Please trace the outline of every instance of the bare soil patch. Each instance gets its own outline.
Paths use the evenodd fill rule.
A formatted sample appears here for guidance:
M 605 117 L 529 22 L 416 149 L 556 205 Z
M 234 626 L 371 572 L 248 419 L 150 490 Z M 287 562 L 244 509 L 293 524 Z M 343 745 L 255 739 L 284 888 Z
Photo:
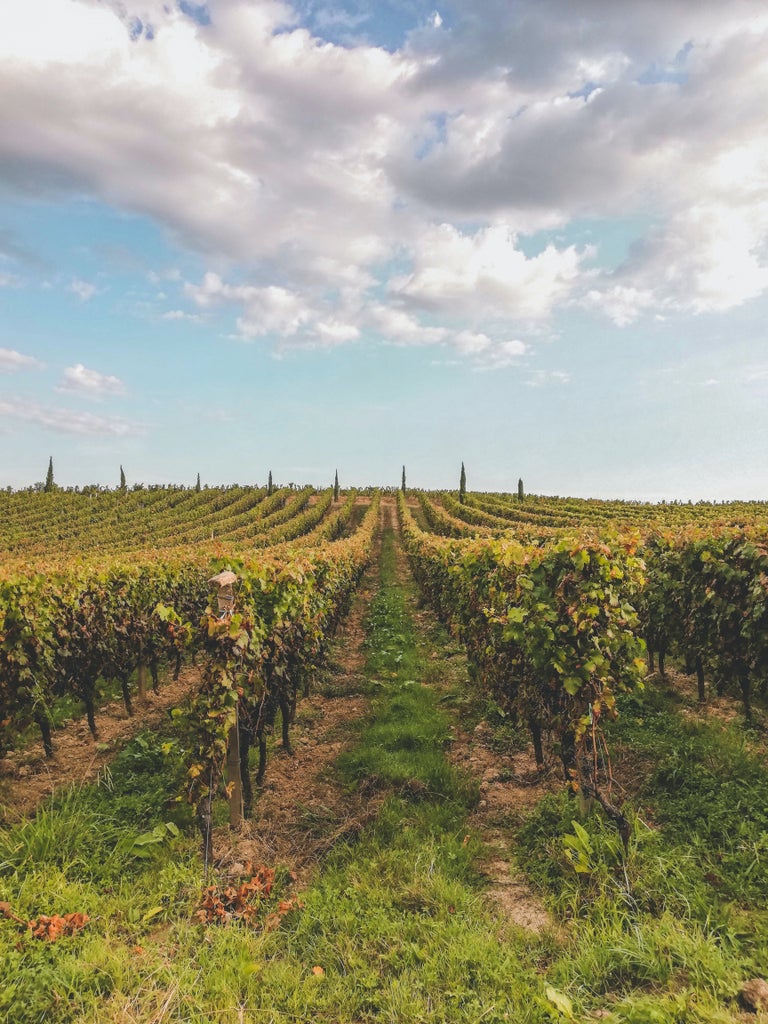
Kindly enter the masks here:
M 736 719 L 743 719 L 743 707 L 740 698 L 734 694 L 718 696 L 713 686 L 707 681 L 707 700 L 705 704 L 699 704 L 696 677 L 668 667 L 663 680 L 656 672 L 654 678 L 659 686 L 665 686 L 685 702 L 685 706 L 681 708 L 681 714 L 689 719 L 715 718 L 729 724 Z
M 346 791 L 334 780 L 331 769 L 338 756 L 354 743 L 355 733 L 349 723 L 362 718 L 369 710 L 369 698 L 357 695 L 328 698 L 316 694 L 302 702 L 292 738 L 294 753 L 291 757 L 279 746 L 271 752 L 264 785 L 255 802 L 253 820 L 243 822 L 237 834 L 224 827 L 214 833 L 214 857 L 221 872 L 239 876 L 248 862 L 284 865 L 295 874 L 300 885 L 306 884 L 318 860 L 339 842 L 353 837 L 376 816 L 381 800 Z
M 499 753 L 488 745 L 493 730 L 482 721 L 471 733 L 456 728 L 449 753 L 450 761 L 479 781 L 480 799 L 478 806 L 469 819 L 469 825 L 480 833 L 487 845 L 487 855 L 480 861 L 479 868 L 489 881 L 488 897 L 513 924 L 534 932 L 557 930 L 557 925 L 538 897 L 514 867 L 514 846 L 509 834 L 510 827 L 524 819 L 547 793 L 559 791 L 562 786 L 554 765 L 539 773 L 536 769 L 532 749 L 508 754 Z
M 41 802 L 61 786 L 77 785 L 93 780 L 99 772 L 131 738 L 142 730 L 155 727 L 165 720 L 170 710 L 179 706 L 200 682 L 199 670 L 191 665 L 182 669 L 178 680 L 169 679 L 161 685 L 159 694 L 149 691 L 144 702 L 133 696 L 134 714 L 129 717 L 121 700 L 114 700 L 102 706 L 96 715 L 97 741 L 91 736 L 85 717 L 70 721 L 55 730 L 53 735 L 54 757 L 46 760 L 40 744 L 9 753 L 0 763 L 0 807 L 6 821 L 13 822 L 33 813 Z

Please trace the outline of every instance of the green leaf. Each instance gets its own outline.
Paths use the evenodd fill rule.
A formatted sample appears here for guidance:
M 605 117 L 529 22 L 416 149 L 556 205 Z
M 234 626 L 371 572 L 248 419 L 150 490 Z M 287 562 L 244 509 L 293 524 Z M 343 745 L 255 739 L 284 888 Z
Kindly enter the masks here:
M 141 919 L 141 924 L 146 924 L 163 912 L 165 908 L 161 906 L 152 908 L 145 913 Z
M 547 999 L 558 1011 L 563 1016 L 569 1019 L 573 1019 L 573 1006 L 571 1000 L 563 993 L 548 984 L 545 988 L 545 995 Z
M 573 819 L 572 825 L 577 836 L 578 836 L 586 851 L 591 855 L 594 851 L 589 834 L 579 822 Z

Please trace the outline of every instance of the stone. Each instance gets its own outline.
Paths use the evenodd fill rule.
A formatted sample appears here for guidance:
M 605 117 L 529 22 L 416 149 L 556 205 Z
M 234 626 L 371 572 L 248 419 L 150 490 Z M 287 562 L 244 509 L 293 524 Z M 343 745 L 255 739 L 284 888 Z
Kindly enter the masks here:
M 768 1010 L 768 984 L 764 979 L 758 978 L 754 978 L 744 983 L 739 993 L 742 1003 L 749 1009 L 755 1012 Z

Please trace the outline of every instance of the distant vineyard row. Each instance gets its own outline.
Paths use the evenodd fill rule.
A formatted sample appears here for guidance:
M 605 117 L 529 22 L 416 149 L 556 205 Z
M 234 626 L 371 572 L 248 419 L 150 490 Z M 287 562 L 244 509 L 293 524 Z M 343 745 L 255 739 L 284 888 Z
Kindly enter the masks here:
M 136 685 L 141 696 L 150 677 L 157 688 L 160 664 L 169 655 L 178 668 L 185 653 L 197 655 L 199 679 L 187 707 L 176 715 L 189 753 L 186 793 L 204 819 L 209 820 L 210 800 L 219 786 L 233 726 L 237 724 L 244 765 L 251 742 L 261 743 L 280 706 L 287 724 L 299 692 L 316 666 L 368 560 L 378 513 L 378 499 L 359 505 L 355 491 L 334 500 L 333 491 L 262 491 L 237 488 L 218 491 L 171 491 L 84 496 L 59 493 L 14 496 L 14 515 L 5 518 L 1 540 L 14 557 L 5 559 L 0 580 L 0 741 L 8 742 L 32 720 L 39 725 L 47 755 L 52 755 L 51 709 L 64 694 L 81 700 L 92 732 L 96 737 L 97 691 L 104 681 L 119 681 L 129 714 Z M 236 572 L 234 613 L 220 612 L 212 577 L 225 567 Z M 245 804 L 249 803 L 249 776 L 244 770 Z
M 188 707 L 177 714 L 189 753 L 186 793 L 196 808 L 204 837 L 210 837 L 210 802 L 225 777 L 234 815 L 251 804 L 248 750 L 258 742 L 263 776 L 265 734 L 281 708 L 286 746 L 288 723 L 370 557 L 378 515 L 378 496 L 365 503 L 355 493 L 234 487 L 225 489 L 0 494 L 0 717 L 7 742 L 27 723 L 37 721 L 48 754 L 52 751 L 50 709 L 64 693 L 80 699 L 95 736 L 96 692 L 102 680 L 118 680 L 129 712 L 134 687 L 158 686 L 160 664 L 169 655 L 177 667 L 187 651 L 197 657 L 199 681 Z M 615 713 L 616 695 L 638 685 L 656 656 L 662 673 L 671 652 L 697 677 L 700 700 L 707 698 L 707 681 L 740 694 L 748 719 L 756 686 L 764 693 L 768 676 L 768 506 L 759 503 L 651 505 L 511 495 L 420 493 L 399 496 L 400 523 L 415 574 L 430 600 L 467 648 L 473 673 L 510 715 L 528 724 L 539 761 L 545 734 L 554 738 L 571 784 L 595 796 L 623 829 L 621 812 L 611 804 L 610 764 L 600 723 Z M 234 571 L 234 614 L 219 610 L 211 577 L 224 568 Z
M 436 609 L 467 648 L 472 673 L 508 714 L 529 726 L 538 762 L 543 762 L 542 734 L 552 735 L 571 785 L 598 799 L 626 834 L 627 823 L 611 801 L 611 772 L 601 722 L 615 714 L 617 694 L 639 686 L 657 654 L 662 675 L 669 651 L 678 656 L 684 669 L 696 674 L 700 701 L 707 700 L 707 678 L 721 695 L 732 690 L 740 695 L 748 721 L 756 684 L 765 698 L 768 678 L 768 506 L 760 504 L 658 506 L 465 494 L 420 494 L 411 508 L 401 496 L 399 510 L 405 541 L 417 579 Z

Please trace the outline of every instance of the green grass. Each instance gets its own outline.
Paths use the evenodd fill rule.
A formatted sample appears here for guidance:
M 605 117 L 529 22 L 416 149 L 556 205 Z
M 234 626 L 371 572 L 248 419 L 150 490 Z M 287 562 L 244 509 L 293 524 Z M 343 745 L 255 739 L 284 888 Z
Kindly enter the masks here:
M 742 903 L 768 905 L 768 759 L 751 749 L 752 734 L 737 720 L 726 725 L 716 719 L 687 719 L 677 712 L 674 694 L 664 689 L 649 688 L 643 693 L 623 701 L 623 713 L 614 731 L 615 741 L 640 754 L 652 767 L 640 789 L 639 798 L 651 806 L 655 821 L 662 826 L 669 841 L 686 847 L 703 874 L 708 875 L 715 895 Z
M 636 781 L 632 841 L 626 858 L 612 828 L 596 813 L 580 819 L 576 802 L 566 794 L 545 799 L 518 832 L 519 860 L 555 912 L 572 922 L 570 955 L 555 962 L 550 977 L 583 1005 L 613 1005 L 616 1020 L 631 1022 L 717 1022 L 734 1020 L 736 993 L 747 978 L 768 973 L 768 915 L 764 895 L 768 872 L 762 852 L 768 839 L 765 797 L 768 787 L 768 770 L 764 761 L 749 752 L 742 731 L 715 723 L 689 721 L 682 717 L 667 692 L 651 689 L 622 701 L 621 716 L 610 734 L 613 748 L 632 752 L 634 765 L 646 766 L 646 777 Z M 574 820 L 585 830 L 587 846 L 582 841 Z
M 15 914 L 23 919 L 80 912 L 91 918 L 84 931 L 51 944 L 35 939 L 10 920 L 0 921 L 0 1019 L 15 1024 L 75 1020 L 134 974 L 132 948 L 159 924 L 188 918 L 199 891 L 199 870 L 194 843 L 180 833 L 172 818 L 184 818 L 177 805 L 170 804 L 176 771 L 172 744 L 165 753 L 162 740 L 147 734 L 131 742 L 96 786 L 69 789 L 44 806 L 33 819 L 0 831 L 0 901 L 8 903 Z

